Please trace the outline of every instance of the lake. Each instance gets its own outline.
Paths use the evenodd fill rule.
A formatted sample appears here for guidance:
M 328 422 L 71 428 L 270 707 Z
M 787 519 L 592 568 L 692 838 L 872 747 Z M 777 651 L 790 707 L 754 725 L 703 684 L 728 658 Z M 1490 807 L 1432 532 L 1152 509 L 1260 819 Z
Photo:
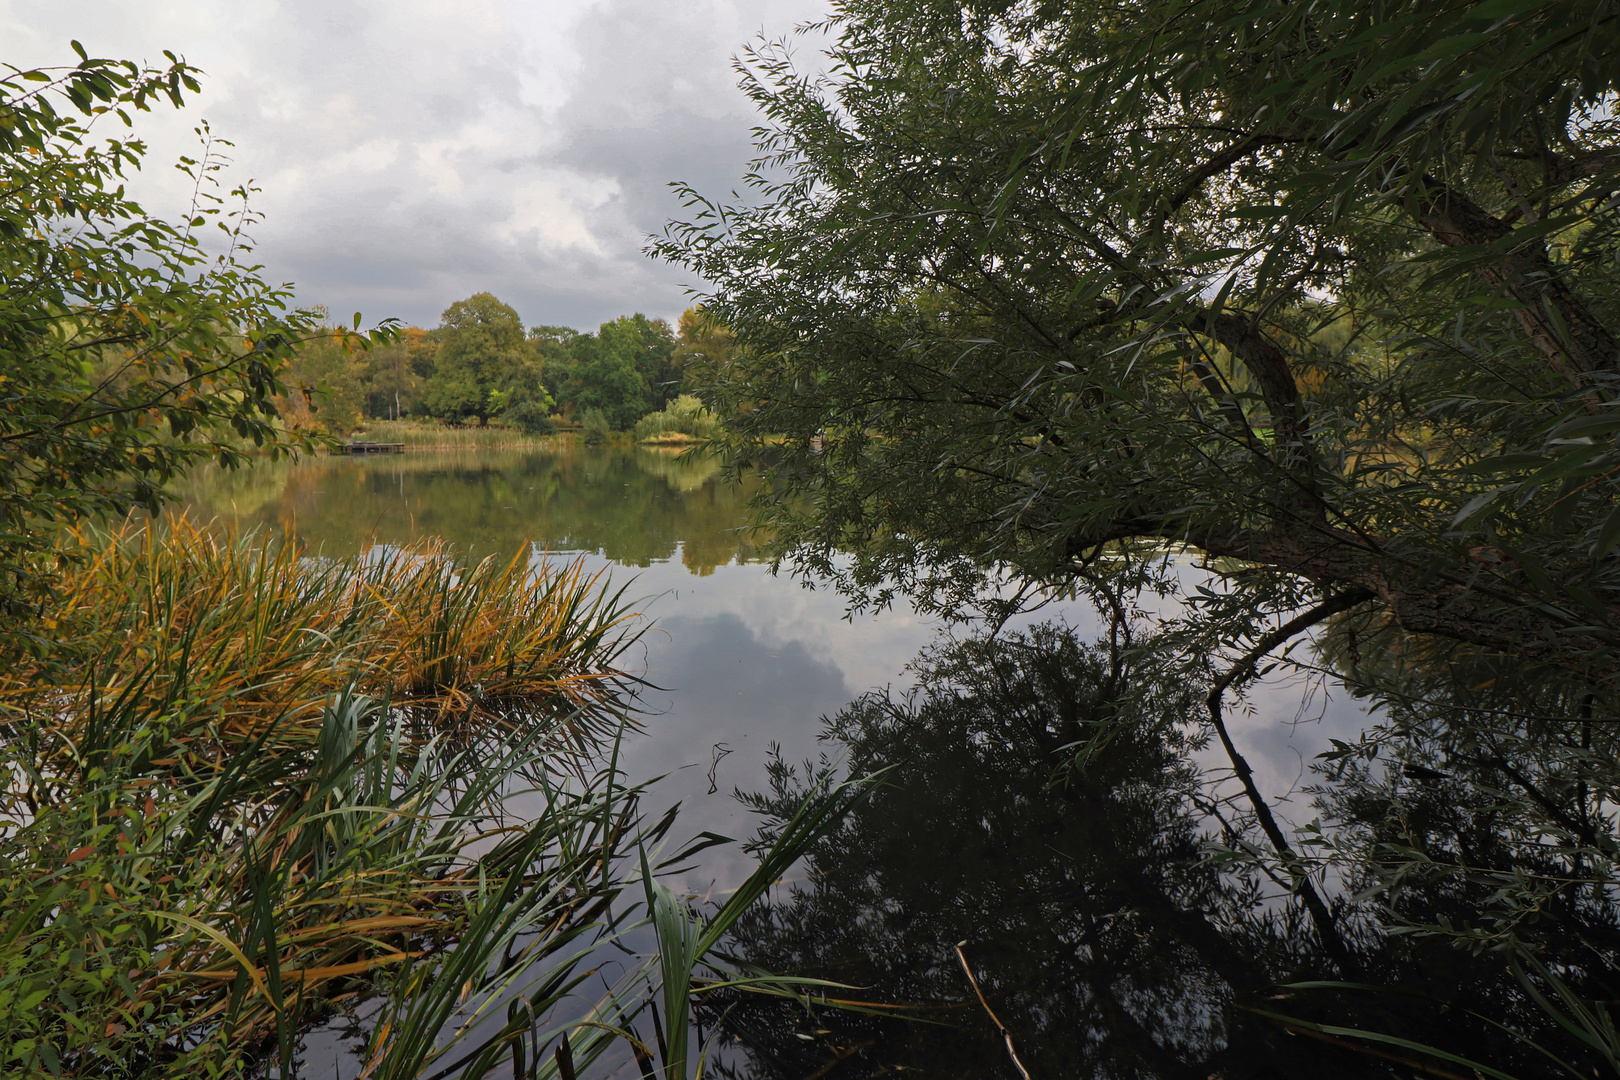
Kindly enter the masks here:
M 1131 859 L 1152 867 L 1167 844 L 1190 866 L 1199 863 L 1198 829 L 1131 838 L 1095 836 L 1096 823 L 1125 808 L 1132 820 L 1154 823 L 1180 797 L 1189 764 L 1218 764 L 1207 746 L 1134 759 L 1130 807 L 1116 789 L 1084 795 L 1085 781 L 1049 798 L 1051 747 L 985 759 L 1001 719 L 938 711 L 926 717 L 870 716 L 846 722 L 840 738 L 823 743 L 823 721 L 872 688 L 904 689 L 917 678 L 906 666 L 946 628 L 905 608 L 851 616 L 838 593 L 770 573 L 761 540 L 745 528 L 753 481 L 728 482 L 715 460 L 638 447 L 585 448 L 563 442 L 550 449 L 317 458 L 197 474 L 181 491 L 190 511 L 247 528 L 275 529 L 313 554 L 344 555 L 367 545 L 438 536 L 474 558 L 536 550 L 584 561 L 635 596 L 648 624 L 631 667 L 653 687 L 642 695 L 644 732 L 630 737 L 622 762 L 633 782 L 658 777 L 647 811 L 681 804 L 677 833 L 750 837 L 762 819 L 732 794 L 767 790 L 773 749 L 789 764 L 821 755 L 914 761 L 909 789 L 886 803 L 882 822 L 861 818 L 839 842 L 853 845 L 842 857 L 814 859 L 797 908 L 780 889 L 779 910 L 755 920 L 739 937 L 745 953 L 780 970 L 813 968 L 944 1010 L 956 1035 L 743 1008 L 730 1021 L 734 1042 L 718 1063 L 721 1075 L 845 1077 L 904 1068 L 951 1076 L 1014 1075 L 997 1029 L 973 1006 L 951 947 L 964 938 L 993 997 L 998 984 L 1025 1059 L 1042 1064 L 1046 1075 L 1070 1074 L 1058 1062 L 1165 1059 L 1151 1073 L 1199 1069 L 1253 1040 L 1220 1028 L 1211 957 L 1162 938 L 1182 916 L 1126 928 L 1134 890 L 1158 889 L 1198 911 L 1197 874 L 1177 863 L 1144 886 Z M 1358 704 L 1284 678 L 1258 687 L 1231 723 L 1262 784 L 1287 819 L 1311 812 L 1297 793 L 1326 737 L 1356 732 L 1366 720 Z M 734 846 L 711 848 L 678 885 L 700 899 L 717 896 L 747 875 L 752 860 Z M 1039 613 L 1090 641 L 1101 624 L 1087 605 L 1057 602 Z M 1100 988 L 1081 958 L 1106 953 L 1131 970 Z M 1073 927 L 1115 917 L 1125 937 L 1076 942 Z M 1099 843 L 1125 861 L 1100 879 Z M 854 931 L 892 917 L 901 921 L 880 935 Z M 961 824 L 1011 823 L 962 834 Z M 1051 697 L 1085 695 L 1059 682 Z M 1145 953 L 1118 944 L 1159 940 Z M 1137 1030 L 1135 1049 L 1114 1028 Z
M 868 689 L 909 684 L 906 665 L 943 630 L 942 623 L 904 608 L 852 616 L 838 593 L 773 574 L 747 525 L 746 505 L 756 485 L 724 481 L 720 461 L 669 449 L 619 446 L 588 448 L 561 442 L 555 451 L 433 452 L 269 462 L 233 472 L 205 469 L 180 489 L 189 511 L 247 528 L 272 528 L 315 553 L 347 555 L 366 545 L 440 536 L 470 557 L 507 556 L 535 546 L 559 558 L 580 557 L 636 597 L 651 626 L 641 642 L 638 673 L 659 689 L 646 691 L 647 733 L 627 746 L 626 766 L 635 779 L 668 773 L 658 788 L 667 802 L 680 801 L 688 833 L 704 829 L 740 837 L 752 832 L 753 818 L 732 799 L 733 788 L 763 788 L 768 748 L 774 744 L 790 762 L 819 753 L 820 720 Z M 1293 786 L 1326 736 L 1360 728 L 1364 714 L 1349 701 L 1323 702 L 1285 681 L 1260 689 L 1255 709 L 1232 720 L 1267 791 L 1280 795 Z M 1064 620 L 1089 636 L 1100 623 L 1089 605 L 1055 602 L 1038 617 Z M 704 866 L 725 888 L 747 864 L 718 855 Z
M 667 773 L 656 789 L 662 804 L 681 802 L 683 835 L 706 829 L 739 838 L 752 834 L 753 819 L 732 797 L 733 789 L 762 787 L 768 748 L 775 743 L 790 760 L 816 753 L 820 719 L 868 688 L 901 680 L 906 663 L 938 632 L 937 624 L 905 610 L 850 618 L 839 595 L 772 575 L 744 525 L 752 485 L 723 482 L 717 460 L 684 460 L 678 451 L 623 447 L 566 447 L 559 452 L 499 451 L 312 458 L 299 463 L 266 463 L 230 474 L 208 469 L 181 492 L 191 512 L 249 528 L 273 528 L 315 554 L 346 555 L 365 545 L 440 536 L 470 557 L 510 556 L 535 546 L 560 559 L 580 557 L 640 601 L 649 628 L 631 658 L 633 671 L 655 687 L 643 693 L 646 733 L 625 746 L 625 768 L 636 781 Z M 686 886 L 699 894 L 733 884 L 748 872 L 748 859 L 717 848 Z

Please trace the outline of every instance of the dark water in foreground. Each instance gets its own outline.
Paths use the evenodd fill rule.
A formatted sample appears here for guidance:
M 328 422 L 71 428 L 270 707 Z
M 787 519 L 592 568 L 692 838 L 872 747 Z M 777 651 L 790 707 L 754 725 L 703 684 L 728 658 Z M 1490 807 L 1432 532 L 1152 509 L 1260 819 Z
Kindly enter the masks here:
M 722 482 L 717 464 L 644 449 L 616 448 L 330 459 L 197 478 L 188 494 L 194 509 L 292 535 L 311 550 L 343 555 L 363 544 L 438 535 L 468 553 L 514 555 L 529 546 L 585 560 L 627 586 L 652 622 L 635 660 L 648 681 L 646 731 L 628 744 L 623 764 L 634 781 L 661 774 L 649 811 L 681 802 L 679 833 L 748 837 L 806 783 L 806 772 L 773 765 L 773 744 L 787 765 L 824 755 L 858 768 L 897 765 L 895 775 L 734 938 L 733 949 L 769 970 L 817 975 L 865 988 L 850 995 L 913 1005 L 915 1020 L 710 998 L 706 1029 L 720 1021 L 730 1041 L 709 1067 L 717 1075 L 813 1080 L 877 1076 L 1018 1077 L 1014 1054 L 1033 1077 L 1410 1076 L 1409 1067 L 1347 1049 L 1264 1016 L 1277 983 L 1334 974 L 1283 888 L 1253 870 L 1210 863 L 1209 749 L 1184 736 L 1199 703 L 1180 686 L 1150 688 L 1131 708 L 1159 719 L 1119 735 L 1099 764 L 1053 785 L 1053 769 L 1107 712 L 1106 665 L 1089 646 L 1099 624 L 1087 607 L 1054 605 L 1039 614 L 1071 629 L 1035 629 L 995 647 L 939 637 L 942 627 L 905 609 L 849 618 L 838 595 L 771 575 L 743 522 L 750 486 Z M 1366 719 L 1355 705 L 1284 682 L 1259 686 L 1231 723 L 1267 794 L 1294 824 L 1311 818 L 1307 765 L 1329 737 L 1352 734 Z M 1470 983 L 1488 1000 L 1492 986 L 1448 951 L 1391 954 L 1367 940 L 1376 974 L 1423 993 Z M 713 848 L 675 885 L 702 899 L 720 896 L 751 870 L 751 858 L 731 846 Z M 1422 1010 L 1334 1001 L 1332 1017 L 1423 1035 Z M 931 644 L 936 650 L 920 670 L 906 668 Z M 760 793 L 751 806 L 733 796 L 736 790 Z

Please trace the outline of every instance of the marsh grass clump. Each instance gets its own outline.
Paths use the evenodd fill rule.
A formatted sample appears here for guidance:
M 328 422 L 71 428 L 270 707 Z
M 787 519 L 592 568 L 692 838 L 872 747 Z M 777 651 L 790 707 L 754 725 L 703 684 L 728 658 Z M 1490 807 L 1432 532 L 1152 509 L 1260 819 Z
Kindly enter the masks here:
M 75 662 L 69 670 L 57 659 L 21 660 L 0 676 L 0 704 L 13 731 L 49 732 L 41 752 L 56 756 L 80 745 L 100 704 L 130 696 L 147 706 L 183 701 L 188 715 L 207 716 L 213 741 L 264 739 L 266 752 L 311 746 L 319 729 L 322 703 L 347 685 L 385 699 L 423 725 L 424 735 L 518 725 L 571 708 L 579 711 L 574 724 L 592 728 L 624 674 L 612 665 L 635 635 L 621 594 L 605 592 L 602 574 L 588 575 L 580 562 L 532 565 L 526 551 L 512 560 L 463 565 L 440 540 L 368 549 L 344 560 L 304 558 L 296 546 L 255 536 L 221 536 L 181 516 L 154 528 L 129 528 L 102 541 L 79 536 L 57 595 L 53 620 Z
M 642 840 L 634 799 L 596 750 L 622 729 L 626 676 L 614 663 L 637 634 L 622 597 L 576 563 L 531 565 L 527 558 L 467 566 L 438 544 L 370 551 L 342 561 L 316 560 L 262 536 L 221 537 L 185 520 L 73 540 L 53 620 L 64 644 L 52 659 L 16 658 L 0 678 L 0 976 L 0 1072 L 149 1076 L 236 1074 L 276 1056 L 286 1076 L 307 1023 L 379 986 L 414 999 L 482 1000 L 544 960 L 553 965 L 545 984 L 566 989 L 578 942 L 593 938 L 618 887 L 610 873 L 623 842 Z M 398 1031 L 377 1038 L 373 1065 L 442 1052 L 436 1027 L 423 1047 Z

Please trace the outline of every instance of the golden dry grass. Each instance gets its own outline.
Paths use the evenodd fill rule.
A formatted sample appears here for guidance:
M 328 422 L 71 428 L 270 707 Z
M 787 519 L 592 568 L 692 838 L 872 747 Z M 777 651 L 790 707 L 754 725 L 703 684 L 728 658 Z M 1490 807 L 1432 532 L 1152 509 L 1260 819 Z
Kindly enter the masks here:
M 0 1018 L 0 1038 L 51 1046 L 49 1058 L 87 1075 L 109 1060 L 170 1064 L 152 1075 L 214 1070 L 273 1045 L 288 1053 L 309 1006 L 365 991 L 367 980 L 420 963 L 472 931 L 515 948 L 559 948 L 596 918 L 615 886 L 602 871 L 634 824 L 633 797 L 593 760 L 594 739 L 621 724 L 624 678 L 615 661 L 639 631 L 632 612 L 579 562 L 459 562 L 437 542 L 370 551 L 342 561 L 312 559 L 262 536 L 228 537 L 182 519 L 74 542 L 52 620 L 69 647 L 47 659 L 21 659 L 0 674 L 0 756 L 13 781 L 0 800 L 0 1003 L 36 1002 Z M 516 790 L 531 790 L 525 815 L 514 817 L 508 801 Z
M 104 700 L 130 692 L 153 702 L 184 692 L 190 713 L 207 714 L 219 736 L 232 740 L 264 738 L 267 750 L 311 745 L 325 701 L 345 685 L 387 700 L 433 730 L 515 723 L 542 709 L 590 711 L 623 675 L 613 664 L 633 635 L 633 616 L 580 561 L 531 563 L 527 552 L 505 563 L 490 558 L 470 568 L 457 563 L 440 540 L 423 540 L 405 547 L 375 547 L 343 560 L 303 559 L 294 547 L 256 537 L 240 538 L 177 516 L 156 529 L 133 524 L 105 541 L 78 540 L 76 554 L 61 582 L 52 621 L 86 660 L 68 673 L 49 674 L 47 661 L 20 661 L 0 675 L 0 708 L 60 727 L 65 743 L 78 741 L 71 729 L 96 695 Z

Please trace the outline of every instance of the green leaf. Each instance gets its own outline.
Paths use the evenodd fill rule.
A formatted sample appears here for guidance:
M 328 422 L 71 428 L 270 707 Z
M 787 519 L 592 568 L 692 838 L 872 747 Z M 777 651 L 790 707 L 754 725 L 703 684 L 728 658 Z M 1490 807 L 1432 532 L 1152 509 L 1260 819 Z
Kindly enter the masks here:
M 1590 553 L 1591 560 L 1595 563 L 1607 557 L 1613 550 L 1616 544 L 1620 542 L 1620 508 L 1616 508 L 1607 517 L 1599 529 Z
M 1452 520 L 1450 525 L 1454 529 L 1473 519 L 1499 496 L 1505 492 L 1513 489 L 1510 487 L 1498 487 L 1475 496 L 1459 510 Z
M 1547 6 L 1547 0 L 1485 0 L 1466 10 L 1465 14 L 1466 18 L 1492 21 L 1522 14 Z

